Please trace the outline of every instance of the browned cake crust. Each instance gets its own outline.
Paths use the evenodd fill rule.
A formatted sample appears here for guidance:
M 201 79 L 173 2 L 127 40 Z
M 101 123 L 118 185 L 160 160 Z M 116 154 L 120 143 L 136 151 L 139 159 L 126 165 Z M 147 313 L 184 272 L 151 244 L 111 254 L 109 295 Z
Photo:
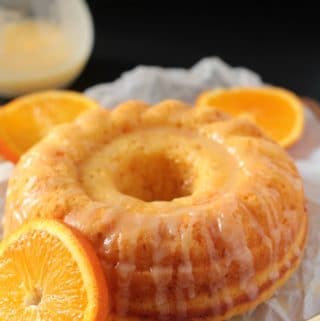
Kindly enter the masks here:
M 199 320 L 218 321 L 249 310 L 272 295 L 275 289 L 284 283 L 296 268 L 301 258 L 307 231 L 307 219 L 302 182 L 293 162 L 283 149 L 263 136 L 257 127 L 245 118 L 232 119 L 210 107 L 191 108 L 178 101 L 165 101 L 151 108 L 142 102 L 126 102 L 111 112 L 104 110 L 91 110 L 73 123 L 57 127 L 41 142 L 22 157 L 9 183 L 4 224 L 5 234 L 10 233 L 26 220 L 36 217 L 59 218 L 83 232 L 96 246 L 108 280 L 112 305 L 112 320 Z

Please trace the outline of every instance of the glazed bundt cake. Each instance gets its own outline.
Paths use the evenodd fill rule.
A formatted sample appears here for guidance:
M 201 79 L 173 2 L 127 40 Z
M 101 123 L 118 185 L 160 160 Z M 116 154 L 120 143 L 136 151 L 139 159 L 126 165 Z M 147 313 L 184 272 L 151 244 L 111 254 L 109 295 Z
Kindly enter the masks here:
M 246 118 L 231 118 L 210 107 L 203 106 L 192 108 L 178 101 L 165 101 L 153 107 L 133 101 L 122 104 L 111 112 L 101 109 L 91 110 L 73 123 L 57 127 L 42 141 L 22 157 L 9 183 L 4 224 L 5 234 L 10 233 L 25 221 L 36 217 L 57 218 L 82 231 L 96 247 L 108 281 L 112 306 L 111 320 L 221 320 L 246 311 L 270 297 L 277 288 L 284 283 L 297 267 L 301 258 L 307 231 L 307 219 L 302 182 L 293 162 L 283 149 L 263 136 L 259 129 Z

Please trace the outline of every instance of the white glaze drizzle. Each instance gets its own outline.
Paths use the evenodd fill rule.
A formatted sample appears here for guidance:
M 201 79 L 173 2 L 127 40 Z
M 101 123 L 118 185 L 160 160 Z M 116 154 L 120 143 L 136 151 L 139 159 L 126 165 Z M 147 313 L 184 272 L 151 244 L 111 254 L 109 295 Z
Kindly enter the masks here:
M 269 231 L 269 233 L 272 237 L 273 241 L 272 256 L 272 260 L 271 264 L 275 266 L 277 262 L 279 255 L 279 247 L 281 239 L 281 233 L 279 225 L 279 219 L 276 211 L 271 203 L 269 198 L 270 196 L 269 190 L 267 190 L 263 187 L 260 187 L 259 191 L 260 199 L 261 204 L 263 208 L 263 212 L 267 220 Z M 270 271 L 269 280 L 276 280 L 279 276 L 279 272 L 276 268 Z
M 208 226 L 205 215 L 201 220 L 201 230 L 203 238 L 204 238 L 208 254 L 209 262 L 210 260 L 209 270 L 210 272 L 208 276 L 209 278 L 209 285 L 210 293 L 212 300 L 212 307 L 211 307 L 213 315 L 219 315 L 220 311 L 220 304 L 219 300 L 216 299 L 219 298 L 217 294 L 217 286 L 214 286 L 212 276 L 216 273 L 216 269 L 218 269 L 221 274 L 221 270 L 219 267 L 215 262 L 217 260 L 218 256 L 214 243 L 212 239 L 208 230 Z M 221 282 L 225 283 L 225 279 L 223 277 Z
M 118 290 L 116 303 L 117 303 L 116 309 L 118 314 L 123 316 L 127 314 L 129 308 L 130 292 L 130 287 L 131 283 L 132 275 L 136 270 L 136 253 L 135 255 L 136 246 L 140 231 L 142 221 L 142 217 L 139 215 L 132 215 L 128 217 L 126 224 L 120 227 L 120 232 L 118 232 L 118 239 L 119 261 L 116 268 L 118 275 Z M 123 247 L 124 245 L 123 238 L 125 234 L 126 238 L 126 242 L 128 242 L 127 246 L 130 246 L 131 251 L 124 251 Z M 130 238 L 127 236 L 130 235 Z M 123 254 L 126 253 L 126 256 Z
M 130 274 L 135 271 L 135 266 L 129 263 L 126 263 L 124 258 L 122 256 L 123 251 L 122 248 L 123 244 L 122 243 L 122 233 L 119 233 L 118 236 L 119 261 L 116 267 L 116 269 L 118 276 L 118 290 L 116 304 L 116 310 L 119 315 L 123 316 L 127 314 L 130 295 L 130 286 L 131 278 Z
M 189 211 L 189 218 L 186 227 L 181 226 L 180 235 L 180 243 L 182 255 L 182 263 L 178 266 L 177 271 L 176 301 L 178 314 L 182 317 L 185 317 L 187 314 L 187 305 L 188 299 L 192 299 L 195 295 L 195 288 L 193 274 L 193 268 L 190 257 L 190 250 L 193 236 L 192 236 L 194 220 L 194 213 Z M 188 297 L 185 296 L 184 289 L 186 288 Z
M 240 287 L 248 296 L 250 300 L 254 300 L 258 294 L 258 288 L 256 283 L 253 279 L 255 273 L 253 257 L 251 252 L 248 246 L 244 227 L 243 228 L 242 216 L 238 214 L 240 214 L 240 209 L 239 202 L 236 198 L 235 200 L 231 200 L 230 205 L 233 201 L 233 208 L 229 213 L 230 215 L 233 214 L 234 221 L 236 225 L 240 227 L 236 230 L 239 232 L 236 242 L 231 241 L 230 245 L 233 250 L 234 259 L 238 262 L 240 271 Z
M 219 285 L 218 283 L 218 286 L 221 290 L 222 297 L 224 297 L 220 300 L 226 304 L 228 308 L 232 308 L 233 304 L 233 300 L 230 294 L 226 289 L 225 287 L 226 283 L 226 273 L 229 268 L 229 267 L 232 262 L 232 253 L 226 247 L 225 256 L 226 254 L 225 261 L 226 266 L 221 276 L 221 280 Z M 224 223 L 223 225 L 224 217 L 224 213 L 223 211 L 219 211 L 218 216 L 217 214 L 218 230 L 223 240 L 226 240 L 224 236 Z
M 152 274 L 156 291 L 155 297 L 155 301 L 159 315 L 160 315 L 160 319 L 164 318 L 170 311 L 170 304 L 168 300 L 167 293 L 168 285 L 172 279 L 173 271 L 173 266 L 165 266 L 161 265 L 161 261 L 162 261 L 166 254 L 166 250 L 161 247 L 161 239 L 160 232 L 161 222 L 158 218 L 153 220 L 154 221 L 153 226 L 154 234 L 152 242 L 153 244 L 153 265 L 150 270 Z M 177 221 L 170 219 L 170 221 Z

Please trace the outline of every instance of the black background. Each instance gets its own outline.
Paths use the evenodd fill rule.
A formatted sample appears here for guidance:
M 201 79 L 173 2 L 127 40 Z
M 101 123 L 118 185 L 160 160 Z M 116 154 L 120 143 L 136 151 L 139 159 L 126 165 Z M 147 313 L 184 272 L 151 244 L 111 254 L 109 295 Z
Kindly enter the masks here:
M 226 7 L 217 7 L 213 1 L 209 7 L 196 2 L 187 6 L 185 1 L 177 8 L 173 8 L 174 2 L 159 6 L 159 2 L 130 2 L 120 5 L 121 1 L 88 0 L 95 22 L 96 40 L 93 54 L 84 72 L 72 87 L 79 90 L 101 82 L 112 81 L 124 71 L 140 64 L 189 67 L 201 58 L 207 56 L 219 56 L 232 66 L 245 66 L 259 73 L 266 82 L 289 88 L 302 95 L 320 99 L 320 33 L 317 13 L 318 9 L 309 8 L 306 1 L 307 12 L 301 6 L 292 11 L 292 5 L 284 7 L 266 5 L 252 11 L 251 7 L 234 8 L 231 1 Z
M 95 43 L 93 53 L 83 73 L 71 87 L 80 91 L 98 83 L 111 81 L 119 77 L 121 73 L 139 64 L 184 67 L 190 67 L 203 57 L 218 56 L 231 65 L 248 67 L 260 74 L 265 82 L 291 89 L 301 96 L 308 96 L 320 100 L 320 9 L 310 1 L 301 1 L 296 4 L 292 1 L 282 5 L 279 1 L 275 4 L 268 2 L 255 7 L 243 1 L 210 1 L 210 5 L 199 1 L 169 2 L 155 1 L 88 0 L 95 26 Z M 0 103 L 6 101 L 0 97 Z
M 191 5 L 183 4 L 176 8 L 169 4 L 158 6 L 159 2 L 151 2 L 134 1 L 119 5 L 119 1 L 88 0 L 94 18 L 96 35 L 94 52 L 85 71 L 72 87 L 80 90 L 97 83 L 114 80 L 124 71 L 140 64 L 189 67 L 201 58 L 207 56 L 219 56 L 232 66 L 245 66 L 259 73 L 266 82 L 291 89 L 302 95 L 320 99 L 320 35 L 317 10 L 307 6 L 307 11 L 299 7 L 290 11 L 289 7 L 267 6 L 253 9 L 249 7 L 234 8 L 231 1 L 229 7 L 203 6 L 196 2 Z

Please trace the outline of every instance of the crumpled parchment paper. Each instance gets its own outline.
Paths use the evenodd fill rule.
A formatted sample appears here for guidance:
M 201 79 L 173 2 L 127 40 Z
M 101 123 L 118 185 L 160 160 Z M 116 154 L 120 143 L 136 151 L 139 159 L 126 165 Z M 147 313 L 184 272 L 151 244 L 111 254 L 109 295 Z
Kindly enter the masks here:
M 303 178 L 308 205 L 310 225 L 307 245 L 303 261 L 299 269 L 284 286 L 277 291 L 273 297 L 252 311 L 233 319 L 235 321 L 303 321 L 320 312 L 320 120 L 309 110 L 305 107 L 306 127 L 302 139 L 288 151 L 294 159 Z M 141 99 L 151 103 L 155 103 L 163 99 L 170 98 L 180 99 L 192 103 L 199 93 L 203 90 L 220 87 L 243 86 L 259 86 L 263 85 L 261 78 L 252 71 L 242 68 L 232 68 L 219 59 L 220 58 L 205 58 L 189 69 L 150 67 L 140 66 L 123 74 L 119 79 L 111 83 L 98 85 L 88 89 L 85 93 L 99 101 L 104 107 L 112 107 L 126 99 Z M 0 214 L 4 203 L 6 183 L 13 166 L 8 162 L 0 164 Z
M 255 73 L 243 68 L 232 68 L 218 58 L 205 58 L 189 69 L 175 68 L 164 68 L 153 66 L 139 66 L 122 74 L 119 79 L 111 83 L 97 85 L 86 90 L 86 94 L 96 99 L 105 107 L 112 107 L 125 100 L 132 99 L 138 99 L 146 101 L 150 103 L 156 103 L 166 98 L 180 99 L 184 101 L 192 103 L 199 93 L 207 89 L 219 87 L 242 86 L 258 86 L 262 84 L 260 77 Z

